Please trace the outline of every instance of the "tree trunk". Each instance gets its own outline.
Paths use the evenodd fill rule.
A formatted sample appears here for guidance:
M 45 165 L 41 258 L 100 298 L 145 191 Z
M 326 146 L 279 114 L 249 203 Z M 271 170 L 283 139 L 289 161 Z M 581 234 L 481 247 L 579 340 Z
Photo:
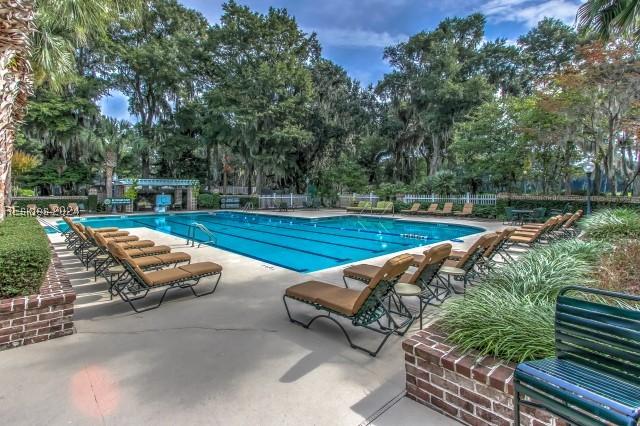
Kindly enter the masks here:
M 105 188 L 106 198 L 113 198 L 113 168 L 108 166 L 107 165 L 105 172 Z
M 32 86 L 31 70 L 28 57 L 30 53 L 29 46 L 30 36 L 34 29 L 33 20 L 33 0 L 4 0 L 0 10 L 0 106 L 0 163 L 0 220 L 4 219 L 5 209 L 5 198 L 10 190 L 10 166 L 13 153 L 16 128 L 22 118 Z

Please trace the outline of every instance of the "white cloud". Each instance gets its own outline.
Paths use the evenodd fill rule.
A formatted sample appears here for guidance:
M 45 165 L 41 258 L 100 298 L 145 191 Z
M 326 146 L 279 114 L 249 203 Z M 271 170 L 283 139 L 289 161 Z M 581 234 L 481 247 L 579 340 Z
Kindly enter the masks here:
M 535 27 L 539 21 L 545 17 L 550 17 L 558 19 L 568 24 L 573 24 L 575 19 L 577 9 L 583 1 L 579 0 L 491 0 L 481 7 L 481 11 L 495 22 L 516 22 L 523 23 L 529 27 Z
M 359 29 L 329 28 L 305 29 L 309 32 L 314 31 L 318 34 L 318 37 L 323 45 L 337 46 L 342 47 L 387 47 L 406 40 L 410 37 L 405 34 L 392 34 L 388 32 L 378 32 L 369 30 Z

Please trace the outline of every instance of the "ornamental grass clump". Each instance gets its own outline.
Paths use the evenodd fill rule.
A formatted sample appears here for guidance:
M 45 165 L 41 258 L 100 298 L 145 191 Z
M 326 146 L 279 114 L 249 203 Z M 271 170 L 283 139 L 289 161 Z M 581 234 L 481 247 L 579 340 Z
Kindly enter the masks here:
M 584 231 L 585 237 L 594 240 L 613 241 L 617 241 L 625 239 L 640 239 L 640 213 L 631 209 L 613 209 L 601 211 L 584 218 L 580 223 L 580 227 Z
M 470 288 L 464 298 L 452 301 L 443 307 L 443 316 L 439 324 L 449 333 L 449 340 L 465 350 L 478 350 L 481 354 L 495 356 L 515 362 L 552 356 L 554 352 L 554 319 L 555 299 L 561 288 L 567 285 L 592 285 L 596 282 L 594 271 L 597 260 L 609 246 L 603 243 L 572 240 L 554 243 L 546 247 L 534 249 L 520 257 L 516 262 L 506 265 L 490 274 L 477 286 Z

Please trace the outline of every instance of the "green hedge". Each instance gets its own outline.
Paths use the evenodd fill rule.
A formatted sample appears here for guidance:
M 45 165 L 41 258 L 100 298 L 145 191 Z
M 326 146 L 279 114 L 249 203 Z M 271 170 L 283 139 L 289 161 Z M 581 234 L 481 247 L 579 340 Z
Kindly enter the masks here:
M 200 193 L 197 199 L 198 208 L 209 209 L 220 209 L 220 194 Z
M 7 217 L 0 225 L 0 298 L 23 296 L 36 293 L 42 284 L 51 260 L 49 241 L 42 227 L 34 217 Z

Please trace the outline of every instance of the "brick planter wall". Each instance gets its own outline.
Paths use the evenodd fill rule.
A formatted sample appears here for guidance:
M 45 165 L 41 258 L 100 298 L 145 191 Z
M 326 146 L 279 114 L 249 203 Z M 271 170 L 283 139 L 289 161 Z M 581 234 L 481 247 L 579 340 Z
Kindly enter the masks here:
M 73 316 L 74 308 L 73 303 L 76 299 L 76 295 L 56 253 L 52 252 L 52 261 L 38 294 L 7 299 L 0 299 L 0 350 L 44 341 L 74 333 Z
M 476 426 L 493 425 L 505 426 L 513 424 L 513 373 L 515 365 L 493 357 L 485 357 L 474 354 L 463 354 L 446 342 L 446 335 L 433 326 L 418 332 L 403 342 L 405 358 L 407 396 L 412 399 L 446 414 L 465 424 Z M 554 417 L 543 411 L 521 406 L 521 424 L 526 426 L 565 425 L 565 422 Z

